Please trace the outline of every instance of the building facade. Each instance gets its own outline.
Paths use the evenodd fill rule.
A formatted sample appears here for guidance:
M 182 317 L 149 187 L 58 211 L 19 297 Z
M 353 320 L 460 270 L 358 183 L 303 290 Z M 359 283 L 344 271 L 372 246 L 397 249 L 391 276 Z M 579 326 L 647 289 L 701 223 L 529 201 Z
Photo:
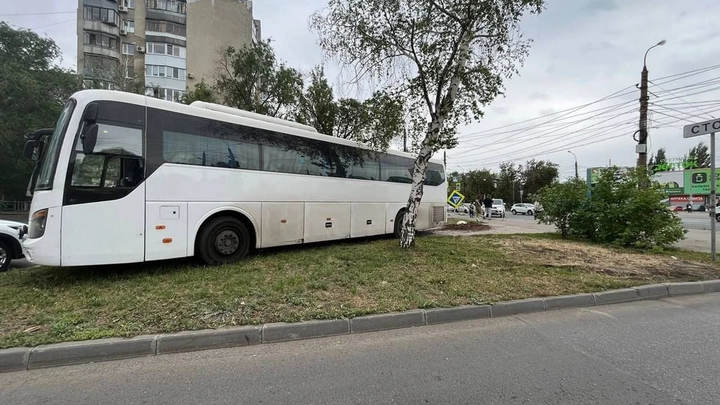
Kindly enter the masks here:
M 242 47 L 260 39 L 260 21 L 252 18 L 252 2 L 247 0 L 79 0 L 77 25 L 78 49 L 77 67 L 86 87 L 107 88 L 136 92 L 168 100 L 179 101 L 187 90 L 203 80 L 211 84 L 215 81 L 217 63 L 222 53 L 228 46 Z

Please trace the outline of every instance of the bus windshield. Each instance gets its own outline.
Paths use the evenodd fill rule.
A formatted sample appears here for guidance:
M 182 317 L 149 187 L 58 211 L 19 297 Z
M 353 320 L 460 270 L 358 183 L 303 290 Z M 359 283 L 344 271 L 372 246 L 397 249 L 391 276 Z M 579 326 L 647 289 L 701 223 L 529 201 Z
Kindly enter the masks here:
M 38 173 L 35 190 L 47 190 L 52 188 L 52 183 L 58 158 L 60 148 L 62 144 L 63 135 L 71 116 L 75 104 L 73 100 L 69 100 L 66 104 L 57 122 L 54 130 L 48 141 L 47 147 L 45 147 L 39 162 Z

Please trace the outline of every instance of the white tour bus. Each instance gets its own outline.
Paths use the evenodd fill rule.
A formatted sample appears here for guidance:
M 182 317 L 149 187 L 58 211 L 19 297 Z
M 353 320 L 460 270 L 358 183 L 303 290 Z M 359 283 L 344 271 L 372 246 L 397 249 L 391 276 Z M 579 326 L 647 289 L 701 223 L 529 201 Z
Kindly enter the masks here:
M 398 232 L 410 188 L 411 155 L 392 151 L 380 153 L 357 143 L 317 133 L 311 126 L 199 101 L 189 106 L 129 93 L 89 89 L 74 94 L 66 104 L 54 128 L 29 134 L 24 154 L 38 161 L 29 185 L 32 198 L 29 226 L 23 238 L 23 248 L 30 262 L 56 266 L 69 266 L 140 262 L 196 255 L 210 265 L 238 260 L 252 249 Z M 443 163 L 432 160 L 428 169 L 417 224 L 418 230 L 437 226 L 445 221 L 446 187 Z

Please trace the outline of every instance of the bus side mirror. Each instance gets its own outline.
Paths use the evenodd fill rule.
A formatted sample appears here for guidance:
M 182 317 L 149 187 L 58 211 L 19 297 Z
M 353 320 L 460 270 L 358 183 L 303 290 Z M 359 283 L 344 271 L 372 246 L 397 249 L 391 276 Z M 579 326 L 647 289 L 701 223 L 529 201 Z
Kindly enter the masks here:
M 84 122 L 89 123 L 93 123 L 97 121 L 98 111 L 98 103 L 94 102 L 89 104 L 88 104 L 83 114 L 82 118 Z
M 23 154 L 26 159 L 38 160 L 36 159 L 36 156 L 35 152 L 37 145 L 37 141 L 29 140 L 25 142 L 24 147 Z
M 93 123 L 85 127 L 85 128 L 81 136 L 81 140 L 84 154 L 92 153 L 95 147 L 97 140 L 98 128 L 97 124 Z

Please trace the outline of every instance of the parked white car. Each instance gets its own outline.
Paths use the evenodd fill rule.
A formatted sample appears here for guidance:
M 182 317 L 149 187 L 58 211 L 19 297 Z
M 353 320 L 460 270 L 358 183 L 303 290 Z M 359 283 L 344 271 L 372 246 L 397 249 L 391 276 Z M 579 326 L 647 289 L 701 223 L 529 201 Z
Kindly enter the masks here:
M 511 211 L 513 215 L 521 214 L 528 215 L 532 215 L 536 212 L 537 212 L 536 208 L 534 204 L 526 203 L 516 203 L 511 207 Z
M 4 220 L 0 220 L 0 272 L 7 270 L 9 267 L 11 260 L 22 258 L 23 256 L 20 239 L 19 238 L 19 230 L 26 225 L 19 222 Z
M 505 216 L 505 208 L 504 201 L 501 199 L 493 199 L 492 202 L 491 216 L 498 216 L 504 218 Z

